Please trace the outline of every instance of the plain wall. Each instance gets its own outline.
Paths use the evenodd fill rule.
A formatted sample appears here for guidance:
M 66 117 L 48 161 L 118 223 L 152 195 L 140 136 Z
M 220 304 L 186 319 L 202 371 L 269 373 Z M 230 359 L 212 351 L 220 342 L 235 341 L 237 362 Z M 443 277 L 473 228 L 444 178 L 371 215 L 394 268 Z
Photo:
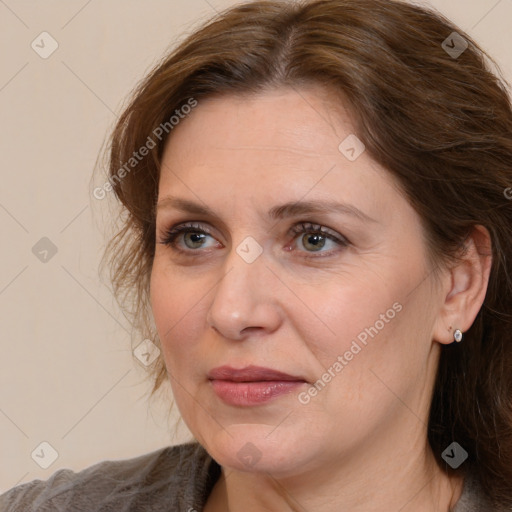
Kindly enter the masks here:
M 0 220 L 2 256 L 0 271 L 1 351 L 0 364 L 0 492 L 37 478 L 44 480 L 61 467 L 79 470 L 102 460 L 129 458 L 189 439 L 190 433 L 183 425 L 174 436 L 175 416 L 167 417 L 167 403 L 148 402 L 150 383 L 145 378 L 146 368 L 132 357 L 128 324 L 115 304 L 107 287 L 99 281 L 98 266 L 105 242 L 98 221 L 98 200 L 90 195 L 91 174 L 102 145 L 128 93 L 158 59 L 187 32 L 216 11 L 239 2 L 224 0 L 128 0 L 88 1 L 50 0 L 43 2 L 8 0 L 0 3 L 0 144 L 1 154 Z M 512 80 L 511 32 L 512 4 L 509 0 L 437 0 L 429 2 L 471 35 L 498 61 L 507 79 Z M 47 31 L 59 46 L 46 60 L 39 55 L 51 49 L 52 40 L 41 33 Z M 59 455 L 47 469 L 42 468 L 53 452 L 43 442 L 49 443 Z

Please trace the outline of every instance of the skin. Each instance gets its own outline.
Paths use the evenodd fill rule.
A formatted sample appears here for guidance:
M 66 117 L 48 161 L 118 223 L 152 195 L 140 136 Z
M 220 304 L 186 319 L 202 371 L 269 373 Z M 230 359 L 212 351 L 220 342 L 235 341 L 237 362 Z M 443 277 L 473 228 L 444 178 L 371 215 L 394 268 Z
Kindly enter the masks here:
M 364 152 L 354 161 L 349 161 L 337 147 L 354 130 L 350 115 L 330 93 L 319 86 L 298 89 L 282 88 L 244 97 L 230 95 L 203 100 L 173 132 L 164 151 L 158 197 L 157 242 L 151 278 L 152 309 L 176 403 L 190 431 L 223 469 L 206 505 L 205 512 L 288 511 L 450 511 L 460 496 L 463 480 L 446 476 L 437 466 L 427 442 L 426 424 L 441 344 L 453 342 L 453 329 L 468 330 L 483 302 L 491 264 L 488 231 L 478 226 L 467 240 L 468 253 L 461 264 L 433 274 L 419 218 L 392 177 Z M 225 363 L 239 369 L 251 363 L 302 376 L 310 383 L 259 406 L 241 407 L 225 404 L 213 391 L 206 373 Z M 373 325 L 397 302 L 402 308 L 307 404 L 301 403 L 298 393 L 307 391 L 365 329 Z M 365 222 L 348 214 L 324 213 L 269 220 L 266 212 L 278 204 L 307 200 L 349 202 L 374 220 Z M 310 234 L 289 234 L 289 228 L 302 222 L 312 222 L 349 241 L 346 247 L 324 238 L 316 251 Z M 211 230 L 199 244 L 195 229 L 175 239 L 184 254 L 163 243 L 167 229 L 189 221 Z M 169 205 L 168 196 L 184 198 L 209 207 L 216 216 L 182 213 Z M 248 235 L 254 238 L 264 252 L 250 264 L 235 251 Z M 260 459 L 251 465 L 236 455 L 249 442 L 255 446 Z

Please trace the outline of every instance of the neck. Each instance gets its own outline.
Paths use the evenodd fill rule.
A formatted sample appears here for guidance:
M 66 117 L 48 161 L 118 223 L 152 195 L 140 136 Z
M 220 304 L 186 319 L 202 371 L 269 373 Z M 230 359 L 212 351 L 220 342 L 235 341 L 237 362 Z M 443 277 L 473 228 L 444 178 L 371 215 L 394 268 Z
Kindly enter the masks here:
M 254 512 L 264 510 L 271 512 L 303 512 L 311 510 L 321 510 L 327 512 L 380 512 L 384 510 L 396 510 L 402 512 L 451 512 L 462 494 L 463 479 L 459 477 L 449 477 L 437 465 L 432 454 L 428 448 L 423 456 L 405 462 L 403 453 L 397 453 L 393 461 L 380 468 L 368 463 L 358 468 L 353 461 L 336 470 L 331 465 L 309 472 L 283 478 L 275 478 L 269 473 L 254 473 L 222 468 L 222 474 L 213 489 L 203 512 Z

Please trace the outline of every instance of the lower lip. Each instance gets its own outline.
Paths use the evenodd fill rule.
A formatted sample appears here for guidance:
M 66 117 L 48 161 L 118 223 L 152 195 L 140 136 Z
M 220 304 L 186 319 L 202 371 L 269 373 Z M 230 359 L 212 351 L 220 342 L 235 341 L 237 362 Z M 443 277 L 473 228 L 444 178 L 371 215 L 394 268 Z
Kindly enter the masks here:
M 212 387 L 216 394 L 225 402 L 230 405 L 245 406 L 257 405 L 271 400 L 281 395 L 289 393 L 305 383 L 304 381 L 268 381 L 246 382 L 238 382 L 223 380 L 211 380 Z

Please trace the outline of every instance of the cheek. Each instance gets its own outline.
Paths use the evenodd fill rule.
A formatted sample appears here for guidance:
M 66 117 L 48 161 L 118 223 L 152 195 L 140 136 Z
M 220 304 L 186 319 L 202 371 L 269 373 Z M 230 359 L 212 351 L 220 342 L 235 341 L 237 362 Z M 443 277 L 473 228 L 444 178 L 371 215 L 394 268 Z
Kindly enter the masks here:
M 418 318 L 420 324 L 421 311 L 416 302 L 419 297 L 407 296 L 410 290 L 410 274 L 395 272 L 390 268 L 388 277 L 384 276 L 385 268 L 381 265 L 379 277 L 372 271 L 355 279 L 347 278 L 315 292 L 309 301 L 315 314 L 301 315 L 295 314 L 295 318 L 301 323 L 299 328 L 315 361 L 316 378 L 326 383 L 324 392 L 320 382 L 321 393 L 331 405 L 343 403 L 357 415 L 357 411 L 379 409 L 388 399 L 393 400 L 393 396 L 377 377 L 382 378 L 387 384 L 397 389 L 407 387 L 421 363 L 418 359 L 418 340 L 411 336 L 410 318 Z M 383 283 L 393 283 L 383 287 Z
M 193 284 L 190 279 L 180 279 L 179 273 L 173 272 L 171 277 L 170 273 L 155 259 L 151 279 L 151 286 L 150 293 L 152 310 L 156 326 L 162 347 L 164 359 L 168 370 L 174 375 L 185 374 L 185 370 L 196 367 L 198 358 L 197 347 L 204 324 L 204 316 L 202 312 L 201 299 L 204 295 L 203 288 Z
M 392 308 L 398 294 L 378 286 L 368 278 L 364 283 L 359 279 L 355 282 L 336 282 L 327 288 L 317 291 L 310 301 L 313 306 L 314 315 L 307 315 L 308 320 L 303 321 L 309 325 L 303 331 L 311 333 L 307 336 L 317 352 L 324 352 L 332 357 L 341 354 L 350 349 L 353 341 L 358 341 L 363 348 L 370 339 L 382 337 L 381 334 L 387 331 L 397 315 L 396 308 Z
M 350 417 L 349 426 L 357 422 L 362 426 L 371 421 L 381 421 L 401 412 L 402 402 L 413 404 L 419 403 L 418 384 L 428 380 L 428 369 L 427 364 L 431 320 L 425 312 L 425 305 L 429 300 L 428 286 L 418 287 L 412 295 L 409 275 L 401 276 L 397 273 L 392 287 L 377 286 L 376 280 L 373 287 L 363 287 L 345 288 L 339 292 L 331 291 L 329 296 L 335 300 L 318 303 L 322 317 L 335 332 L 322 341 L 311 336 L 310 348 L 323 367 L 316 376 L 327 384 L 319 384 L 321 398 L 312 400 L 310 405 L 318 411 L 331 411 L 340 418 Z

